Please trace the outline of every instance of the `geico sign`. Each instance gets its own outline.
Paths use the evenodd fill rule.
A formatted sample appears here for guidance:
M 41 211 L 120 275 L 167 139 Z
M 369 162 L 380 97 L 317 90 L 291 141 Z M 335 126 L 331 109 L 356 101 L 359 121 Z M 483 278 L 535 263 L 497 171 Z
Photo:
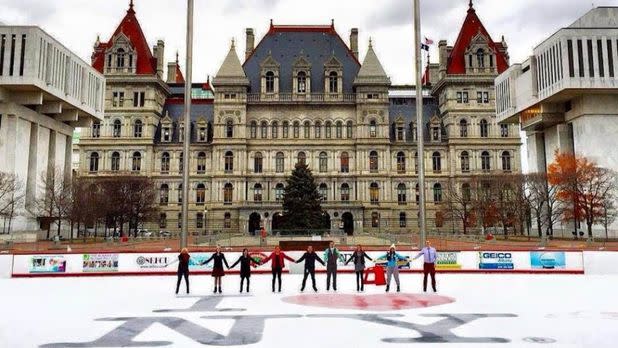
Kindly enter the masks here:
M 168 257 L 148 256 L 150 257 L 139 256 L 136 260 L 137 265 L 144 268 L 148 268 L 150 267 L 155 268 L 166 267 L 168 264 Z
M 503 253 L 499 252 L 495 253 L 485 252 L 486 253 L 482 253 L 482 257 L 485 258 L 494 259 L 499 258 L 497 259 L 508 258 L 512 258 L 512 254 L 510 253 Z

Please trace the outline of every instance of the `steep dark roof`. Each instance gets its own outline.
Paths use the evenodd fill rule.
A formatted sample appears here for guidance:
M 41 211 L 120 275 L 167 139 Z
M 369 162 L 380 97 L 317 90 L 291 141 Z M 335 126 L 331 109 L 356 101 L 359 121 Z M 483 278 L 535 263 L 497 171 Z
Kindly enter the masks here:
M 341 63 L 343 71 L 343 93 L 353 93 L 353 82 L 360 68 L 360 63 L 332 26 L 301 26 L 271 25 L 269 31 L 262 39 L 242 66 L 250 82 L 251 92 L 260 92 L 260 83 L 261 63 L 270 55 L 280 65 L 279 76 L 279 91 L 283 93 L 292 93 L 292 72 L 294 63 L 301 55 L 311 64 L 311 92 L 318 93 L 323 92 L 324 80 L 324 64 L 333 56 Z
M 389 112 L 389 124 L 391 125 L 396 122 L 400 115 L 403 119 L 403 123 L 409 133 L 411 123 L 416 124 L 416 97 L 410 96 L 394 96 L 389 98 L 390 99 Z M 423 100 L 423 121 L 424 125 L 423 129 L 424 137 L 426 141 L 430 140 L 429 128 L 428 127 L 431 117 L 437 114 L 438 110 L 438 104 L 436 99 L 432 97 L 425 97 Z M 413 143 L 412 137 L 408 136 L 406 140 L 409 143 Z M 395 140 L 395 135 L 391 133 L 391 139 Z

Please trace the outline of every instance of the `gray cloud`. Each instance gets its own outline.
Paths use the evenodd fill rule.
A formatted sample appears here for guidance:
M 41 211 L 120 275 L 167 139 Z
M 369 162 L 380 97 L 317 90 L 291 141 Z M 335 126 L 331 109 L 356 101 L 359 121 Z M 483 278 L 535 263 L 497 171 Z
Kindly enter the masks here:
M 20 18 L 24 23 L 31 24 L 45 22 L 48 18 L 53 17 L 56 12 L 59 4 L 55 1 L 25 0 L 19 0 L 21 1 L 0 4 L 3 13 L 13 13 L 18 14 L 22 17 Z M 11 22 L 5 18 L 5 19 L 9 24 Z M 0 14 L 0 18 L 2 18 L 2 14 Z

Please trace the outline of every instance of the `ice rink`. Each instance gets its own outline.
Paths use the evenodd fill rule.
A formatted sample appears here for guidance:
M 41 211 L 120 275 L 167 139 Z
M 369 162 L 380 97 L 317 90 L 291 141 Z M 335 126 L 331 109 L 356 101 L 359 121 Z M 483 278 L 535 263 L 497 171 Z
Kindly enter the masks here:
M 174 295 L 175 277 L 99 277 L 0 279 L 2 298 L 0 321 L 0 347 L 186 347 L 203 346 L 291 348 L 316 347 L 432 347 L 448 342 L 453 347 L 614 347 L 618 341 L 618 276 L 466 274 L 438 274 L 438 293 L 421 294 L 421 274 L 402 275 L 402 292 L 385 294 L 384 287 L 366 286 L 365 293 L 356 294 L 353 274 L 339 274 L 337 293 L 325 291 L 325 274 L 317 275 L 319 292 L 299 292 L 301 274 L 283 274 L 283 293 L 271 294 L 270 275 L 253 275 L 250 295 L 238 293 L 238 275 L 225 275 L 222 295 L 212 296 L 212 278 L 208 276 L 192 276 L 192 295 Z

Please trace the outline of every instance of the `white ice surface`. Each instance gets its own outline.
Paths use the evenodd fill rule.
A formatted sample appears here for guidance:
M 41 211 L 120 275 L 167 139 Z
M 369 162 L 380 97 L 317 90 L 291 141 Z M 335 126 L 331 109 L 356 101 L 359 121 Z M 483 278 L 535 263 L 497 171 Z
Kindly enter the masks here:
M 244 312 L 187 312 L 155 313 L 155 309 L 184 309 L 194 304 L 200 297 L 174 296 L 175 277 L 115 277 L 0 279 L 0 348 L 35 347 L 45 344 L 65 342 L 76 343 L 94 341 L 120 325 L 122 321 L 96 321 L 97 318 L 171 316 L 184 319 L 226 336 L 235 321 L 228 319 L 202 319 L 204 315 L 229 315 L 300 314 L 300 319 L 267 319 L 260 343 L 241 347 L 297 348 L 315 347 L 440 347 L 435 343 L 383 343 L 382 338 L 420 337 L 420 333 L 408 329 L 351 319 L 320 319 L 303 316 L 309 314 L 350 314 L 371 313 L 404 315 L 394 320 L 422 324 L 435 323 L 439 318 L 419 316 L 423 314 L 499 313 L 512 314 L 517 317 L 478 319 L 453 329 L 452 333 L 462 337 L 497 337 L 507 339 L 509 343 L 457 343 L 446 346 L 455 347 L 618 347 L 618 276 L 438 274 L 439 295 L 454 297 L 456 302 L 433 307 L 384 312 L 302 306 L 283 302 L 280 298 L 299 294 L 300 275 L 283 274 L 283 294 L 270 293 L 270 275 L 253 275 L 250 297 L 230 297 L 238 294 L 238 275 L 224 276 L 222 299 L 217 308 L 246 308 Z M 172 347 L 191 347 L 203 345 L 159 323 L 155 323 L 138 335 L 134 341 L 168 341 Z M 192 296 L 211 296 L 212 277 L 195 275 L 192 279 Z M 421 275 L 402 275 L 402 291 L 411 293 L 420 291 Z M 339 274 L 339 294 L 356 294 L 353 274 Z M 384 294 L 384 288 L 367 285 L 365 294 Z M 320 293 L 325 293 L 325 275 L 317 275 Z M 542 337 L 544 343 L 529 342 Z

